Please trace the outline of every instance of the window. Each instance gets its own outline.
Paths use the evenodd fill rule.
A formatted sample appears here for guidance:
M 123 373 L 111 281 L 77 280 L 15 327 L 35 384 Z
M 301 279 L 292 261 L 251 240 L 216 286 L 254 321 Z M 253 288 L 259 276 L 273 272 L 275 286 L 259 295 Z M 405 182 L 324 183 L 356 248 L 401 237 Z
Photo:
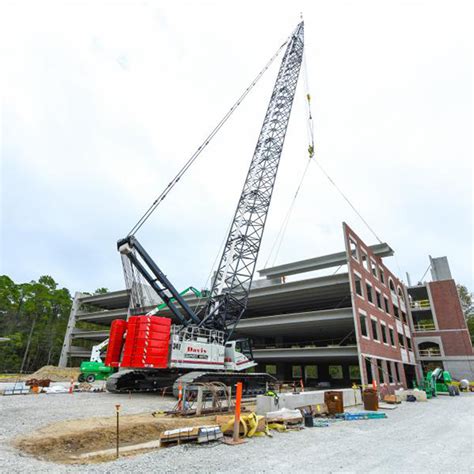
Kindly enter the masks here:
M 389 277 L 389 287 L 391 291 L 395 294 L 396 294 L 394 283 L 391 277 Z
M 292 366 L 292 376 L 295 380 L 295 378 L 300 379 L 302 378 L 302 370 L 301 366 L 297 365 L 299 366 Z
M 383 361 L 380 359 L 376 359 L 377 363 L 378 372 L 379 378 L 379 382 L 380 384 L 384 383 L 384 378 Z
M 380 268 L 379 266 L 379 270 L 380 280 L 384 285 L 385 283 L 385 276 L 384 271 L 381 266 Z
M 351 256 L 357 261 L 359 261 L 358 248 L 356 243 L 351 239 L 349 239 L 349 245 Z
M 371 260 L 371 269 L 372 273 L 375 278 L 378 278 L 377 270 L 377 266 L 375 262 L 376 261 Z
M 367 383 L 370 384 L 372 383 L 373 379 L 372 366 L 371 359 L 365 357 L 365 363 L 367 378 Z
M 377 320 L 375 319 L 371 319 L 372 332 L 372 336 L 374 340 L 379 341 L 378 327 Z
M 411 338 L 407 337 L 406 338 L 408 350 L 412 351 L 412 347 Z
M 388 343 L 387 332 L 387 326 L 385 324 L 381 324 L 382 333 L 382 337 L 383 343 L 387 344 Z
M 396 318 L 399 319 L 400 319 L 400 316 L 398 307 L 394 305 L 393 307 L 394 309 L 394 313 Z
M 396 363 L 392 362 L 388 363 L 388 364 L 390 368 L 391 382 L 396 383 L 397 383 L 396 373 L 395 369 Z
M 394 334 L 394 330 L 391 326 L 389 329 L 390 339 L 390 344 L 394 347 L 396 347 L 395 342 Z
M 271 375 L 276 375 L 277 373 L 277 366 L 275 365 L 266 365 L 265 368 L 266 373 L 270 374 Z
M 343 379 L 343 369 L 341 365 L 330 365 L 329 368 L 329 374 L 332 379 Z
M 362 264 L 366 271 L 370 272 L 369 267 L 368 258 L 367 254 L 363 251 L 362 252 Z
M 387 297 L 384 294 L 384 302 L 385 310 L 387 314 L 391 314 L 390 311 L 389 301 Z
M 359 276 L 355 275 L 354 274 L 355 290 L 356 292 L 359 296 L 364 297 L 362 288 L 361 279 Z
M 361 331 L 362 336 L 368 337 L 367 317 L 366 315 L 359 312 L 360 323 Z
M 400 374 L 399 369 L 398 363 L 396 362 L 394 363 L 395 369 L 396 380 L 399 382 L 401 382 Z
M 367 296 L 368 301 L 371 303 L 373 303 L 374 302 L 373 289 L 371 285 L 366 282 Z
M 360 371 L 360 367 L 357 365 L 350 365 L 349 368 L 349 375 L 351 380 L 360 380 L 361 378 Z
M 403 293 L 400 286 L 399 288 L 398 286 L 398 295 L 402 302 L 403 301 L 404 301 Z
M 315 365 L 309 365 L 305 366 L 305 373 L 306 379 L 317 379 L 318 377 L 318 367 Z
M 407 320 L 406 313 L 402 310 L 401 309 L 401 313 L 402 321 L 406 324 L 407 324 Z
M 424 341 L 426 342 L 419 343 L 418 346 L 419 353 L 420 357 L 428 357 L 441 356 L 441 349 L 439 344 L 433 341 Z
M 382 309 L 383 311 L 382 302 L 382 298 L 381 293 L 376 290 L 375 295 L 376 293 L 376 301 L 378 308 Z
M 400 347 L 404 349 L 405 348 L 403 334 L 402 335 L 399 331 L 398 333 L 398 340 Z

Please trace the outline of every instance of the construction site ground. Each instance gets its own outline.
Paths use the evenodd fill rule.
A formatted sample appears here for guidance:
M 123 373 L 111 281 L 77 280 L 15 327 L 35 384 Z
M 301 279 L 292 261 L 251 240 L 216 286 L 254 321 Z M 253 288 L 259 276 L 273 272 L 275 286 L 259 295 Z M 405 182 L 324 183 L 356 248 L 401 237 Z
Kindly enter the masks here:
M 142 442 L 156 438 L 162 418 L 153 418 L 150 412 L 171 409 L 175 403 L 174 399 L 151 394 L 117 395 L 106 393 L 73 393 L 75 394 L 21 395 L 0 397 L 0 471 L 17 472 L 158 472 L 335 472 L 471 472 L 473 462 L 474 394 L 463 394 L 459 397 L 443 396 L 426 402 L 404 403 L 394 410 L 387 411 L 388 419 L 337 422 L 326 428 L 308 428 L 298 432 L 273 433 L 273 437 L 251 438 L 244 445 L 230 446 L 217 443 L 202 445 L 186 445 L 157 449 L 140 454 L 129 455 L 117 460 L 95 459 L 93 463 L 73 464 L 64 456 L 113 446 L 115 404 L 121 404 L 121 425 L 125 444 Z M 171 422 L 178 426 L 200 423 L 199 419 L 180 419 Z M 57 462 L 38 459 L 46 457 Z

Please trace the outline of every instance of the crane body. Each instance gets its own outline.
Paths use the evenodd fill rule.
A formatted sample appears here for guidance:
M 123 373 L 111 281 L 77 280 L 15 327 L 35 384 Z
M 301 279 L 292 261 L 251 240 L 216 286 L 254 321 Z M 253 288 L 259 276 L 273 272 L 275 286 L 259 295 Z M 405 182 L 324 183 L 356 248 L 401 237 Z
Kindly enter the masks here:
M 255 366 L 249 340 L 234 338 L 234 331 L 246 307 L 280 160 L 303 56 L 304 38 L 304 26 L 302 21 L 291 36 L 285 51 L 259 136 L 220 262 L 207 300 L 198 313 L 193 310 L 134 236 L 130 234 L 117 243 L 118 250 L 132 268 L 140 274 L 171 311 L 173 319 L 160 317 L 159 313 L 143 315 L 143 307 L 135 308 L 135 315 L 112 326 L 106 360 L 106 364 L 123 369 L 108 378 L 107 387 L 110 392 L 156 390 L 174 383 L 175 393 L 178 384 L 217 381 L 233 386 L 236 381 L 243 381 L 245 394 L 252 395 L 265 391 L 267 384 L 276 380 L 267 373 L 244 373 L 245 370 Z

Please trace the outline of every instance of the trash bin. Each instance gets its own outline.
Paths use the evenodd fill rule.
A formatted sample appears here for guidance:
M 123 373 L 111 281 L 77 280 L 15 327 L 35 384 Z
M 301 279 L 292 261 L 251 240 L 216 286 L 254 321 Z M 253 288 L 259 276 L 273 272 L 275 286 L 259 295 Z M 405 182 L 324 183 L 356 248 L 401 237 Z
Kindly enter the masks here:
M 312 413 L 306 413 L 304 416 L 304 423 L 305 427 L 314 427 L 314 422 Z
M 324 401 L 327 406 L 328 410 L 328 414 L 333 415 L 340 413 L 344 413 L 343 395 L 343 391 L 327 391 L 324 395 Z
M 364 409 L 368 411 L 378 411 L 379 406 L 379 402 L 378 395 L 377 391 L 371 388 L 364 389 L 363 396 Z

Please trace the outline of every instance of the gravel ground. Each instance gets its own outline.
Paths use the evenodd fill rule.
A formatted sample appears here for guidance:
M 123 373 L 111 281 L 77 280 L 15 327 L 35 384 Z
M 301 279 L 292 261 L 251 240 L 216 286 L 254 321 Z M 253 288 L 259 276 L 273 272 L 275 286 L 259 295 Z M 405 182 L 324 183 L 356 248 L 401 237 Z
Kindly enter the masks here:
M 423 403 L 404 403 L 395 410 L 387 411 L 388 419 L 338 422 L 327 428 L 315 428 L 297 432 L 274 434 L 273 438 L 255 438 L 240 446 L 233 447 L 217 444 L 203 446 L 187 445 L 160 450 L 103 464 L 84 466 L 64 466 L 40 461 L 22 455 L 8 444 L 10 439 L 55 421 L 84 417 L 113 415 L 115 403 L 121 403 L 123 414 L 133 414 L 171 407 L 175 402 L 171 399 L 162 399 L 154 395 L 119 396 L 106 393 L 0 397 L 0 471 L 17 472 L 67 472 L 80 471 L 96 473 L 155 472 L 315 472 L 444 472 L 472 472 L 473 460 L 474 394 L 464 394 L 459 397 L 442 397 Z

